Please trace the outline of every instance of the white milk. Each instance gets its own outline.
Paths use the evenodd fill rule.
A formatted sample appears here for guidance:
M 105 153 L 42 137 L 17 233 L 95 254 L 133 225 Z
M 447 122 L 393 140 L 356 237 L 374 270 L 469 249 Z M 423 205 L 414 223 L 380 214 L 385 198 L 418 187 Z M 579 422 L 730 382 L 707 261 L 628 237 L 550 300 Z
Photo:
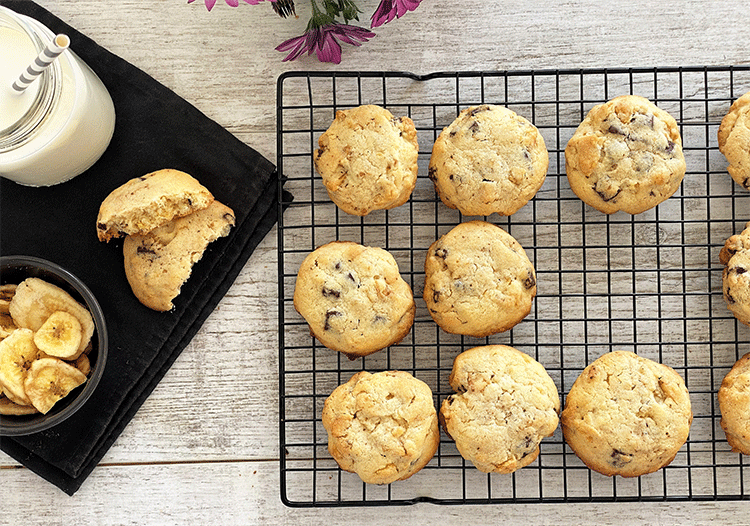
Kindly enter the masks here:
M 64 182 L 88 169 L 103 153 L 111 140 L 115 119 L 114 107 L 106 89 L 99 79 L 69 48 L 48 68 L 55 81 L 48 85 L 50 105 L 38 119 L 29 119 L 29 109 L 43 84 L 41 76 L 20 96 L 15 94 L 10 86 L 40 51 L 29 47 L 31 39 L 13 28 L 13 21 L 25 24 L 40 36 L 45 43 L 56 37 L 51 31 L 37 21 L 0 7 L 0 109 L 0 175 L 24 185 L 46 186 Z M 8 126 L 15 128 L 30 120 L 39 123 L 25 134 L 15 133 L 18 140 L 8 139 Z
M 39 83 L 35 82 L 26 89 L 23 93 L 19 94 L 12 89 L 11 85 L 26 68 L 37 56 L 36 48 L 26 35 L 17 28 L 0 26 L 0 48 L 2 52 L 0 72 L 0 103 L 0 131 L 5 130 L 15 123 L 30 109 L 39 89 Z

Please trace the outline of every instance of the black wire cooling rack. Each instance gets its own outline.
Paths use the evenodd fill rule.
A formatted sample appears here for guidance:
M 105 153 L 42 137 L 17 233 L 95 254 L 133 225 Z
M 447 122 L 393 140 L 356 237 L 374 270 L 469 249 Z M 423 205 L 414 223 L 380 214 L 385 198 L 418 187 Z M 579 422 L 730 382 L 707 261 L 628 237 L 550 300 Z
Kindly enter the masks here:
M 399 505 L 426 502 L 449 504 L 705 500 L 750 499 L 750 460 L 731 452 L 722 430 L 716 394 L 725 374 L 739 357 L 750 350 L 750 329 L 736 321 L 725 306 L 721 291 L 722 269 L 717 256 L 727 237 L 741 231 L 750 217 L 750 194 L 731 181 L 717 143 L 717 128 L 733 100 L 750 90 L 750 67 L 683 67 L 671 68 L 439 73 L 422 76 L 391 72 L 289 72 L 278 78 L 277 137 L 280 207 L 278 230 L 279 307 L 280 465 L 282 502 L 290 506 Z M 482 474 L 460 456 L 452 441 L 443 433 L 437 454 L 424 469 L 407 480 L 384 486 L 366 485 L 354 474 L 341 471 L 327 451 L 327 434 L 320 421 L 323 403 L 334 388 L 360 370 L 404 369 L 431 386 L 437 408 L 451 392 L 448 380 L 454 357 L 463 350 L 492 342 L 512 345 L 541 361 L 557 384 L 562 400 L 584 367 L 605 352 L 626 349 L 671 366 L 686 380 L 695 414 L 688 441 L 670 465 L 655 473 L 631 479 L 603 476 L 586 468 L 563 441 L 561 430 L 542 442 L 540 455 L 534 463 L 510 475 Z M 422 300 L 424 258 L 429 244 L 466 218 L 443 205 L 435 194 L 427 169 L 434 140 L 464 107 L 481 103 L 503 104 L 533 122 L 543 134 L 551 159 L 546 181 L 534 199 L 511 217 L 490 216 L 485 219 L 504 228 L 524 246 L 537 271 L 538 293 L 529 316 L 507 333 L 481 339 L 446 334 L 433 322 Z M 674 116 L 680 126 L 688 173 L 677 193 L 658 207 L 635 216 L 622 213 L 607 216 L 583 204 L 571 191 L 564 170 L 564 147 L 591 106 L 627 92 L 647 97 Z M 347 240 L 387 249 L 394 255 L 418 302 L 414 328 L 400 344 L 353 362 L 316 342 L 292 304 L 296 275 L 303 258 L 316 247 L 333 240 Z M 397 116 L 409 116 L 417 126 L 420 151 L 418 183 L 409 202 L 395 210 L 374 212 L 363 218 L 347 215 L 333 205 L 313 167 L 313 151 L 337 110 L 368 103 L 384 106 Z M 293 202 L 283 201 L 282 186 L 294 196 Z

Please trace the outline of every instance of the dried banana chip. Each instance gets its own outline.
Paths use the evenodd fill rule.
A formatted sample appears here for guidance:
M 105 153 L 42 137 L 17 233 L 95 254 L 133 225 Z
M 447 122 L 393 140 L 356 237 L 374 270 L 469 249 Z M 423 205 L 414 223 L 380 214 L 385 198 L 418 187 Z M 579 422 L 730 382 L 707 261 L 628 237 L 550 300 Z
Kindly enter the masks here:
M 4 339 L 11 334 L 14 330 L 18 328 L 9 313 L 0 313 L 0 340 Z
M 65 311 L 54 311 L 49 317 L 34 334 L 34 342 L 39 349 L 50 356 L 66 359 L 73 357 L 78 353 L 82 335 L 82 328 L 80 323 L 75 316 Z
M 9 306 L 10 313 L 18 326 L 37 331 L 47 319 L 56 311 L 66 311 L 77 318 L 82 328 L 82 337 L 79 346 L 79 351 L 83 352 L 90 340 L 95 328 L 93 319 L 88 309 L 76 301 L 72 296 L 62 289 L 39 278 L 28 278 L 18 285 Z
M 91 366 L 89 358 L 86 354 L 82 354 L 73 364 L 76 368 L 86 375 L 88 376 L 91 370 Z
M 4 284 L 0 286 L 0 313 L 9 314 L 9 305 L 12 298 L 15 292 L 17 285 L 15 284 Z
M 38 413 L 37 409 L 30 405 L 22 405 L 14 403 L 8 398 L 4 396 L 0 396 L 0 415 L 19 416 Z
M 32 363 L 24 382 L 25 392 L 32 405 L 45 415 L 58 401 L 68 395 L 72 390 L 81 385 L 87 380 L 87 376 L 73 366 L 57 358 L 41 358 Z
M 29 329 L 17 329 L 11 335 L 0 341 L 0 383 L 6 396 L 12 401 L 21 405 L 33 405 L 26 393 L 24 383 L 32 363 L 38 359 L 40 352 L 34 343 L 34 333 Z

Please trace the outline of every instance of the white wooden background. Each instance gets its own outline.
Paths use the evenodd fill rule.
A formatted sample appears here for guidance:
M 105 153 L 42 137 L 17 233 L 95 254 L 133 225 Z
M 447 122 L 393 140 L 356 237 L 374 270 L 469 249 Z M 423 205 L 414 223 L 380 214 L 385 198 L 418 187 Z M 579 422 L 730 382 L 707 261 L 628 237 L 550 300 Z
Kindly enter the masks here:
M 229 7 L 220 0 L 210 14 L 199 0 L 189 6 L 185 0 L 40 0 L 42 5 L 122 58 L 145 70 L 264 155 L 275 162 L 275 83 L 278 75 L 287 70 L 400 70 L 422 73 L 443 70 L 504 70 L 554 68 L 747 64 L 750 60 L 750 11 L 745 1 L 667 0 L 652 1 L 548 0 L 542 1 L 424 0 L 420 9 L 376 31 L 378 36 L 358 49 L 346 45 L 342 65 L 320 64 L 312 57 L 285 64 L 274 45 L 305 30 L 309 8 L 305 0 L 298 0 L 299 20 L 280 20 L 268 5 Z M 747 503 L 711 503 L 460 506 L 421 505 L 391 508 L 289 509 L 279 499 L 276 232 L 275 228 L 258 248 L 227 295 L 81 489 L 71 498 L 0 453 L 0 524 L 141 524 L 305 524 L 392 523 L 405 517 L 418 524 L 490 522 L 546 524 L 662 524 L 747 523 Z M 365 22 L 378 0 L 361 0 Z

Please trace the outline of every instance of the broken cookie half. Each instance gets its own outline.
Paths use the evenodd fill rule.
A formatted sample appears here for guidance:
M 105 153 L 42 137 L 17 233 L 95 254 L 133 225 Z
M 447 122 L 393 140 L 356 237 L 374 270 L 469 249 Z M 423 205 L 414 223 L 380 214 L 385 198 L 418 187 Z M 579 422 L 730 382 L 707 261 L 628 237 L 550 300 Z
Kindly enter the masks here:
M 130 180 L 111 192 L 101 204 L 97 220 L 97 234 L 100 241 L 105 241 L 126 235 L 144 234 L 164 224 L 177 217 L 182 217 L 207 207 L 214 201 L 214 196 L 192 176 L 182 171 L 171 169 L 162 169 Z
M 235 222 L 235 215 L 232 209 L 216 200 L 212 194 L 193 177 L 177 170 L 165 169 L 131 180 L 112 192 L 101 205 L 97 226 L 99 240 L 104 241 L 125 235 L 123 250 L 126 277 L 134 294 L 142 304 L 156 311 L 169 311 L 174 307 L 173 300 L 180 294 L 182 286 L 191 275 L 193 266 L 200 259 L 211 242 L 228 235 Z
M 179 295 L 183 283 L 189 278 L 194 264 L 199 260 L 210 243 L 221 237 L 227 236 L 235 222 L 233 210 L 215 200 L 209 207 L 181 218 L 176 219 L 143 235 L 134 235 L 126 237 L 123 248 L 126 276 L 136 297 L 146 306 L 156 311 L 167 311 L 173 308 L 172 300 Z

